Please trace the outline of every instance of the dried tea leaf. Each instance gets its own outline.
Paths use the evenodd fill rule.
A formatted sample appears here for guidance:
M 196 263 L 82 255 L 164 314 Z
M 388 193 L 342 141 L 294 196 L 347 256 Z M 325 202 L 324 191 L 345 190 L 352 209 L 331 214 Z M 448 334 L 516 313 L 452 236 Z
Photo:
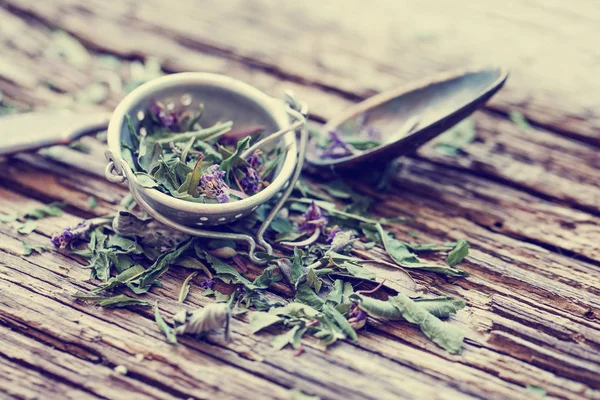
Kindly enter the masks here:
M 469 247 L 468 243 L 464 240 L 459 240 L 456 245 L 451 251 L 448 255 L 446 261 L 447 264 L 452 267 L 458 264 L 468 255 Z
M 128 283 L 127 285 L 134 293 L 139 294 L 146 293 L 154 283 L 159 276 L 166 272 L 173 261 L 178 258 L 190 247 L 193 242 L 193 239 L 189 239 L 182 242 L 172 250 L 164 253 L 156 259 L 156 261 L 136 279 Z
M 394 238 L 382 228 L 381 224 L 377 224 L 376 226 L 385 248 L 389 256 L 401 266 L 407 269 L 415 269 L 433 272 L 449 276 L 456 276 L 463 277 L 469 275 L 464 271 L 449 267 L 423 264 L 414 253 L 411 252 L 406 244 Z
M 151 176 L 145 173 L 137 172 L 135 173 L 136 179 L 136 180 L 142 187 L 149 188 L 155 188 L 159 186 L 155 179 Z
M 191 281 L 198 273 L 198 271 L 191 273 L 184 281 L 180 290 L 178 298 L 178 302 L 183 303 L 187 297 L 191 285 Z
M 521 112 L 517 111 L 512 111 L 510 112 L 509 113 L 509 117 L 513 123 L 514 123 L 520 128 L 524 130 L 527 130 L 531 129 L 531 126 L 524 115 Z
M 15 213 L 11 213 L 13 214 L 4 214 L 0 215 L 0 222 L 5 223 L 12 222 L 16 221 L 19 217 L 19 214 Z
M 301 390 L 297 389 L 293 389 L 289 391 L 289 392 L 292 398 L 292 400 L 320 400 L 322 399 L 318 396 L 314 396 L 303 393 Z
M 455 157 L 463 147 L 473 142 L 477 136 L 475 121 L 471 118 L 467 118 L 446 132 L 439 136 L 436 142 L 436 148 L 447 156 Z
M 190 312 L 184 310 L 176 314 L 173 318 L 175 325 L 175 332 L 177 335 L 184 334 L 190 334 L 198 336 L 203 334 L 211 330 L 224 328 L 225 339 L 229 342 L 231 334 L 230 326 L 231 320 L 231 308 L 226 304 L 209 304 L 202 309 Z
M 315 274 L 315 270 L 311 268 L 312 269 L 309 269 L 307 274 L 306 277 L 307 284 L 314 289 L 317 294 L 320 292 L 323 281 Z
M 323 307 L 323 314 L 332 320 L 340 329 L 343 334 L 354 341 L 358 340 L 357 334 L 348 321 L 339 311 L 330 304 L 326 303 Z
M 98 205 L 96 198 L 92 196 L 89 196 L 88 199 L 88 206 L 93 209 L 97 207 Z
M 295 326 L 285 333 L 278 335 L 271 341 L 271 344 L 275 350 L 280 350 L 282 349 L 291 343 L 294 348 L 299 348 L 299 341 L 296 337 L 298 331 L 299 331 L 300 327 L 299 325 Z
M 464 334 L 461 330 L 442 321 L 430 313 L 426 309 L 403 294 L 399 294 L 389 299 L 389 302 L 401 312 L 404 319 L 410 322 L 418 325 L 423 333 L 434 342 L 452 354 L 456 354 L 460 352 L 464 338 Z
M 99 305 L 104 308 L 119 308 L 131 306 L 133 305 L 150 306 L 150 305 L 147 301 L 141 300 L 124 295 L 123 294 L 109 297 L 102 296 L 91 293 L 77 292 L 72 296 L 78 299 L 86 300 L 91 301 L 95 301 Z
M 158 306 L 158 302 L 155 302 L 154 306 L 155 320 L 157 324 L 160 331 L 164 334 L 166 338 L 168 343 L 173 344 L 177 344 L 177 340 L 175 335 L 169 326 L 162 317 L 159 310 Z
M 251 333 L 255 334 L 261 330 L 278 323 L 283 320 L 282 318 L 277 315 L 270 313 L 257 311 L 252 313 L 251 319 L 250 326 Z
M 309 285 L 305 283 L 300 285 L 297 290 L 295 299 L 299 302 L 306 304 L 318 310 L 320 310 L 325 302 L 324 300 L 317 295 Z
M 36 219 L 42 219 L 46 217 L 53 216 L 61 216 L 63 212 L 62 207 L 66 204 L 63 202 L 54 202 L 49 204 L 42 207 L 33 209 L 28 211 L 23 214 L 23 217 L 27 218 Z
M 529 384 L 526 386 L 526 390 L 531 393 L 541 397 L 546 397 L 547 395 L 547 391 L 543 388 L 539 386 Z
M 23 223 L 17 226 L 17 231 L 21 234 L 30 235 L 37 227 L 36 223 L 32 220 L 28 219 Z
M 21 253 L 25 256 L 29 256 L 34 252 L 38 252 L 36 253 L 41 254 L 47 250 L 46 246 L 31 244 L 24 241 L 20 241 L 23 245 L 23 253 Z
M 389 298 L 388 301 L 382 301 L 355 294 L 350 297 L 359 301 L 359 307 L 371 315 L 390 320 L 399 320 L 403 319 L 407 321 L 418 325 L 425 335 L 438 345 L 451 353 L 456 354 L 460 351 L 464 337 L 464 333 L 457 328 L 441 321 L 426 307 L 432 305 L 425 302 L 421 302 L 414 301 L 402 294 Z M 434 310 L 440 311 L 439 304 L 431 307 Z M 444 312 L 451 311 L 451 308 L 444 308 Z
M 460 310 L 466 308 L 466 301 L 445 296 L 444 297 L 430 298 L 416 298 L 411 300 L 417 303 L 422 307 L 426 309 L 430 313 L 435 316 L 439 318 L 445 318 L 451 315 L 456 313 Z

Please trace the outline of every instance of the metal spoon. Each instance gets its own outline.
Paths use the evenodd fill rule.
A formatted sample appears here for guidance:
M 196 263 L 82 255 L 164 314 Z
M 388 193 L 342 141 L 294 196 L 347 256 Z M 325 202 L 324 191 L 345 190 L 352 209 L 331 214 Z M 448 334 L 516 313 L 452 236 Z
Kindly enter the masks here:
M 409 86 L 393 89 L 374 96 L 352 107 L 323 126 L 321 132 L 325 135 L 334 130 L 343 139 L 353 135 L 367 127 L 376 128 L 380 131 L 382 137 L 376 138 L 379 145 L 368 150 L 360 151 L 350 148 L 347 156 L 336 158 L 323 156 L 323 151 L 313 143 L 307 154 L 307 163 L 318 169 L 345 169 L 354 167 L 366 162 L 381 164 L 413 151 L 417 148 L 450 128 L 467 117 L 480 107 L 498 91 L 506 81 L 508 74 L 503 68 L 486 68 L 474 70 L 463 70 L 428 79 Z

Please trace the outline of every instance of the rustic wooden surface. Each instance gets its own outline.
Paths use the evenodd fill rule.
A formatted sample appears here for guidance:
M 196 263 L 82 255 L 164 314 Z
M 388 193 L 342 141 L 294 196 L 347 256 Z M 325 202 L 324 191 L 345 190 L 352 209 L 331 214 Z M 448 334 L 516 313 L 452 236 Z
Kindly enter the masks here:
M 51 234 L 82 219 L 116 210 L 125 190 L 102 179 L 102 143 L 87 137 L 92 155 L 56 148 L 42 155 L 23 155 L 0 163 L 0 212 L 13 212 L 59 199 L 69 202 L 64 217 L 40 220 L 35 233 L 23 238 L 11 224 L 0 224 L 0 398 L 291 398 L 290 388 L 324 398 L 521 399 L 536 398 L 527 385 L 542 387 L 552 399 L 600 398 L 600 96 L 599 63 L 600 14 L 595 0 L 570 2 L 541 0 L 496 2 L 386 1 L 275 2 L 267 1 L 164 1 L 0 0 L 0 87 L 6 102 L 21 109 L 66 106 L 83 110 L 110 109 L 124 95 L 118 89 L 99 105 L 72 104 L 73 96 L 107 75 L 100 65 L 104 53 L 123 59 L 116 72 L 126 77 L 133 65 L 155 56 L 165 72 L 192 70 L 219 72 L 239 78 L 277 97 L 288 87 L 309 103 L 317 123 L 372 93 L 437 72 L 475 63 L 501 63 L 512 71 L 506 88 L 476 117 L 478 137 L 459 157 L 444 157 L 431 144 L 403 162 L 390 194 L 360 188 L 378 198 L 373 211 L 382 216 L 416 215 L 412 223 L 394 228 L 399 238 L 410 239 L 407 230 L 418 232 L 420 241 L 443 241 L 466 237 L 473 248 L 464 268 L 472 275 L 464 279 L 451 279 L 415 273 L 415 278 L 435 293 L 465 298 L 469 304 L 452 322 L 469 330 L 462 354 L 448 355 L 406 324 L 370 322 L 357 344 L 341 343 L 323 353 L 309 340 L 301 357 L 292 350 L 272 352 L 269 333 L 249 335 L 246 316 L 233 322 L 234 342 L 224 344 L 217 335 L 204 342 L 188 339 L 175 348 L 164 342 L 149 310 L 104 310 L 72 300 L 70 292 L 94 287 L 80 261 L 56 250 L 23 258 L 21 240 L 47 245 Z M 92 55 L 91 61 L 71 62 L 52 53 L 54 31 L 65 30 L 83 42 Z M 147 298 L 159 301 L 166 317 L 180 309 L 175 297 L 186 271 L 173 270 Z M 507 116 L 516 110 L 524 114 L 532 123 L 529 129 L 518 127 Z M 211 301 L 192 289 L 186 303 L 197 308 Z M 98 207 L 91 209 L 86 201 L 91 194 L 98 199 Z M 70 154 L 71 163 L 53 161 L 57 155 Z M 116 365 L 127 366 L 127 376 L 113 371 Z

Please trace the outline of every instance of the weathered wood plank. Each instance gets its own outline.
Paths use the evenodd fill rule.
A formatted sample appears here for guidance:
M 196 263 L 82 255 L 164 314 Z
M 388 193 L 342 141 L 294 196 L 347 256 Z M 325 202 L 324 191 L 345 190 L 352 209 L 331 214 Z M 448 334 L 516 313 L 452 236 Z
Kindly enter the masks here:
M 478 270 L 477 277 L 468 278 L 468 279 L 455 282 L 462 286 L 471 288 L 471 289 L 466 296 L 471 302 L 471 306 L 480 306 L 485 310 L 489 304 L 486 304 L 484 299 L 480 304 L 478 299 L 489 298 L 487 294 L 496 293 L 500 293 L 506 295 L 510 295 L 510 297 L 514 297 L 513 288 L 514 283 L 519 281 L 506 281 L 505 277 L 513 275 L 516 268 L 512 267 L 505 271 L 503 279 L 500 281 L 492 280 L 493 283 L 487 281 L 490 277 L 489 273 L 493 271 L 491 278 L 498 268 L 498 260 L 495 260 L 489 265 L 490 271 L 485 266 L 483 271 L 478 269 L 482 266 L 488 265 L 486 260 L 483 264 L 477 266 Z M 556 291 L 559 290 L 559 293 L 564 292 L 564 289 L 559 289 L 560 285 L 553 287 L 551 291 L 546 290 L 549 281 L 538 282 L 540 278 L 539 276 L 532 276 L 526 279 L 527 284 L 526 286 L 520 285 L 523 289 L 518 297 L 519 299 L 535 303 L 537 301 L 529 298 L 533 295 L 530 293 L 531 287 L 527 285 L 539 285 L 541 291 L 539 295 L 539 299 L 551 299 Z M 424 340 L 417 335 L 410 328 L 407 332 L 403 326 L 398 332 L 399 327 L 390 328 L 389 326 L 385 329 L 392 329 L 391 333 L 398 338 L 402 340 L 407 340 L 407 338 L 412 345 L 425 348 L 435 353 L 441 353 L 431 346 Z M 497 319 L 494 315 L 486 315 L 484 316 L 479 315 L 473 318 L 470 318 L 466 323 L 472 330 L 474 326 L 485 334 L 482 336 L 477 335 L 473 336 L 476 340 L 486 340 L 487 334 L 485 333 L 491 330 L 490 322 Z M 447 294 L 453 294 L 463 297 L 467 292 L 460 291 L 457 293 L 454 285 L 445 284 L 437 279 L 433 279 L 437 282 L 434 284 L 430 281 L 432 278 L 428 276 L 428 280 L 422 282 L 431 286 L 435 286 L 437 291 Z M 172 298 L 178 289 L 177 285 L 169 287 L 167 283 L 164 289 L 160 289 L 157 294 L 163 298 Z M 535 379 L 535 376 L 540 374 L 539 372 L 529 375 L 521 373 L 519 378 L 513 378 L 522 384 L 526 384 L 527 380 Z M 589 303 L 587 303 L 581 308 L 574 308 L 570 301 L 567 308 L 571 310 L 582 310 L 576 312 L 580 315 L 584 312 L 588 311 L 590 307 Z M 444 231 L 449 228 L 440 227 L 438 223 L 437 225 L 427 226 L 427 231 Z M 548 321 L 547 325 L 551 325 L 551 322 L 555 317 L 553 313 L 547 313 L 544 318 Z M 45 227 L 45 232 L 51 232 L 57 229 L 50 227 Z M 475 260 L 484 256 L 474 252 L 473 256 Z M 478 279 L 482 272 L 486 270 L 490 272 L 485 272 L 485 279 Z M 566 295 L 562 293 L 559 297 L 555 297 L 557 301 L 561 302 L 561 297 Z M 572 314 L 568 314 L 570 318 L 581 319 L 581 317 L 576 317 Z M 50 223 L 55 219 L 42 220 L 40 221 Z M 477 294 L 472 291 L 476 288 L 482 292 Z M 529 253 L 536 247 L 533 246 L 525 252 Z M 62 192 L 59 190 L 52 189 L 52 193 L 57 193 Z M 590 337 L 590 332 L 596 332 L 594 331 L 588 331 L 584 336 Z M 565 385 L 563 384 L 556 384 L 557 389 Z M 591 340 L 597 343 L 598 339 L 594 339 L 592 334 Z M 448 224 L 453 225 L 455 221 L 449 221 Z M 470 264 L 465 267 L 469 270 L 472 265 Z M 515 246 L 519 242 L 514 242 L 511 246 Z M 523 260 L 519 260 L 519 265 L 523 264 Z M 550 254 L 550 259 L 557 256 Z M 10 209 L 11 205 L 7 205 L 5 208 Z M 502 365 L 507 361 L 503 361 L 498 365 Z M 427 214 L 431 214 L 431 211 L 427 210 Z M 527 318 L 524 323 L 529 324 Z M 544 384 L 548 385 L 548 381 L 544 381 Z M 444 357 L 443 353 L 437 355 Z M 19 205 L 24 201 L 18 201 Z M 491 235 L 493 238 L 499 235 Z M 483 260 L 485 260 L 490 257 L 484 257 Z M 501 369 L 496 373 L 501 373 L 502 369 Z M 597 310 L 597 307 L 592 307 L 593 309 Z M 414 203 L 409 199 L 410 204 Z M 493 351 L 488 354 L 495 354 Z M 539 264 L 535 266 L 539 269 Z M 517 275 L 521 280 L 521 275 Z M 386 352 L 382 348 L 381 352 Z M 527 328 L 518 328 L 522 330 Z M 83 200 L 79 202 L 83 204 Z M 508 326 L 511 327 L 510 323 Z M 395 355 L 391 357 L 396 357 Z
M 88 2 L 84 7 L 79 1 L 65 0 L 51 6 L 43 2 L 3 0 L 4 4 L 75 33 L 93 47 L 111 51 L 116 47 L 122 55 L 138 55 L 143 44 L 123 34 L 132 30 L 157 35 L 190 48 L 243 61 L 285 77 L 359 97 L 438 71 L 467 64 L 498 62 L 515 70 L 506 90 L 493 102 L 493 107 L 505 113 L 518 107 L 531 119 L 574 137 L 598 144 L 600 117 L 592 110 L 597 107 L 597 84 L 591 79 L 597 66 L 594 60 L 597 48 L 580 40 L 581 35 L 592 37 L 598 36 L 597 11 L 586 17 L 566 12 L 560 6 L 548 7 L 512 1 L 501 6 L 486 1 L 476 7 L 446 4 L 438 1 L 392 3 L 382 0 L 368 5 L 358 2 L 334 2 L 326 6 L 312 2 L 274 6 L 269 0 L 245 4 L 235 0 L 200 4 L 190 1 L 180 2 L 175 6 L 156 1 L 142 3 L 132 0 L 108 6 L 100 1 Z M 556 67 L 556 48 L 561 48 L 562 68 Z M 593 9 L 590 1 L 578 1 L 578 6 Z M 552 46 L 539 46 L 547 41 L 548 34 L 553 37 Z M 166 15 L 177 16 L 178 24 L 172 24 Z M 459 25 L 448 22 L 461 20 Z M 535 48 L 535 58 L 530 55 Z
M 442 156 L 432 144 L 421 150 L 420 154 L 430 160 L 473 172 L 504 183 L 517 186 L 525 190 L 565 202 L 598 214 L 600 194 L 598 187 L 600 176 L 595 149 L 586 145 L 578 144 L 551 133 L 535 128 L 524 131 L 504 119 L 478 113 L 478 141 L 464 147 L 464 156 L 452 158 Z M 130 26 L 119 25 L 119 29 L 128 29 L 126 37 L 136 37 L 135 43 L 141 43 L 140 54 L 158 54 L 172 70 L 179 71 L 189 69 L 214 71 L 229 74 L 252 84 L 276 96 L 280 95 L 285 87 L 296 89 L 300 96 L 308 101 L 318 118 L 329 118 L 349 104 L 348 99 L 327 92 L 316 87 L 280 78 L 275 75 L 246 68 L 240 62 L 207 54 L 189 54 L 184 61 L 172 60 L 187 52 L 175 41 L 167 41 L 164 46 L 155 46 L 156 40 L 166 40 L 158 33 L 135 30 Z M 64 61 L 60 66 L 70 75 L 78 77 L 75 85 L 71 80 L 66 83 L 53 82 L 54 70 L 23 56 L 25 46 L 17 39 L 18 50 L 6 48 L 30 70 L 28 75 L 40 82 L 47 80 L 65 92 L 76 92 L 92 82 L 80 78 L 83 71 Z M 4 19 L 9 19 L 15 27 L 8 31 L 16 31 L 21 36 L 32 36 L 32 29 L 15 16 L 0 9 Z M 40 40 L 37 56 L 44 57 L 41 47 L 52 46 L 51 40 L 43 34 L 48 28 L 34 23 L 38 30 L 36 37 L 41 35 L 44 40 Z M 117 40 L 108 50 L 121 54 L 128 54 L 120 46 L 126 46 Z M 123 94 L 113 93 L 105 104 L 114 105 Z M 215 69 L 207 59 L 222 59 L 222 66 Z M 46 56 L 45 62 L 52 65 L 60 62 Z M 21 93 L 8 94 L 12 97 L 19 98 Z M 160 53 L 154 52 L 149 44 L 156 47 Z M 39 97 L 37 91 L 28 96 Z M 154 38 L 142 40 L 141 35 Z M 21 92 L 30 90 L 23 86 Z M 82 163 L 82 158 L 73 161 Z M 78 107 L 92 108 L 74 104 Z M 65 100 L 66 95 L 59 95 Z

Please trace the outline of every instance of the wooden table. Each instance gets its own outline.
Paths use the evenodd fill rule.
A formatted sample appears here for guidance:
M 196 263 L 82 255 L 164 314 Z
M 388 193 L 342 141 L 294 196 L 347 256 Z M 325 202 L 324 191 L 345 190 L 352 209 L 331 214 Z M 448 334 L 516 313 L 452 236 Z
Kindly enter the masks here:
M 323 398 L 435 398 L 532 399 L 543 390 L 554 398 L 600 398 L 600 113 L 599 47 L 600 15 L 595 0 L 567 2 L 557 0 L 450 2 L 432 0 L 418 1 L 201 1 L 0 0 L 0 86 L 6 103 L 22 109 L 66 106 L 84 111 L 112 108 L 124 94 L 114 77 L 145 79 L 156 75 L 153 64 L 168 72 L 193 70 L 217 72 L 241 79 L 276 97 L 289 87 L 310 104 L 314 121 L 324 121 L 351 104 L 374 93 L 434 73 L 473 64 L 502 64 L 512 71 L 506 88 L 475 116 L 478 137 L 457 157 L 446 157 L 430 145 L 403 161 L 390 193 L 376 194 L 375 214 L 414 216 L 413 222 L 393 228 L 398 237 L 409 241 L 408 230 L 419 233 L 419 241 L 441 242 L 466 237 L 473 249 L 463 266 L 472 276 L 462 279 L 448 279 L 430 274 L 414 274 L 434 294 L 446 294 L 466 299 L 469 305 L 452 322 L 469 330 L 461 355 L 448 355 L 408 324 L 370 322 L 356 344 L 341 343 L 323 352 L 308 340 L 300 357 L 291 350 L 273 352 L 269 343 L 272 333 L 249 335 L 247 317 L 234 320 L 234 342 L 186 340 L 176 348 L 167 344 L 156 327 L 151 310 L 104 310 L 72 300 L 72 291 L 94 287 L 80 261 L 56 250 L 24 258 L 20 240 L 46 245 L 51 234 L 82 219 L 115 211 L 126 190 L 103 179 L 103 145 L 92 137 L 85 140 L 91 155 L 64 148 L 3 161 L 0 167 L 0 210 L 6 214 L 62 199 L 69 204 L 63 217 L 42 219 L 31 236 L 19 235 L 12 224 L 0 224 L 0 398 L 292 398 L 291 388 Z M 174 270 L 147 297 L 149 301 L 160 300 L 163 313 L 169 317 L 180 308 L 175 299 L 185 271 Z M 90 57 L 83 57 L 59 31 L 67 31 L 87 47 Z M 192 289 L 186 304 L 198 308 L 211 301 Z M 113 91 L 106 96 L 94 81 L 110 81 Z M 530 128 L 512 123 L 510 114 L 528 118 Z M 118 364 L 128 368 L 126 376 L 113 371 Z M 87 204 L 89 195 L 99 200 L 96 209 Z

